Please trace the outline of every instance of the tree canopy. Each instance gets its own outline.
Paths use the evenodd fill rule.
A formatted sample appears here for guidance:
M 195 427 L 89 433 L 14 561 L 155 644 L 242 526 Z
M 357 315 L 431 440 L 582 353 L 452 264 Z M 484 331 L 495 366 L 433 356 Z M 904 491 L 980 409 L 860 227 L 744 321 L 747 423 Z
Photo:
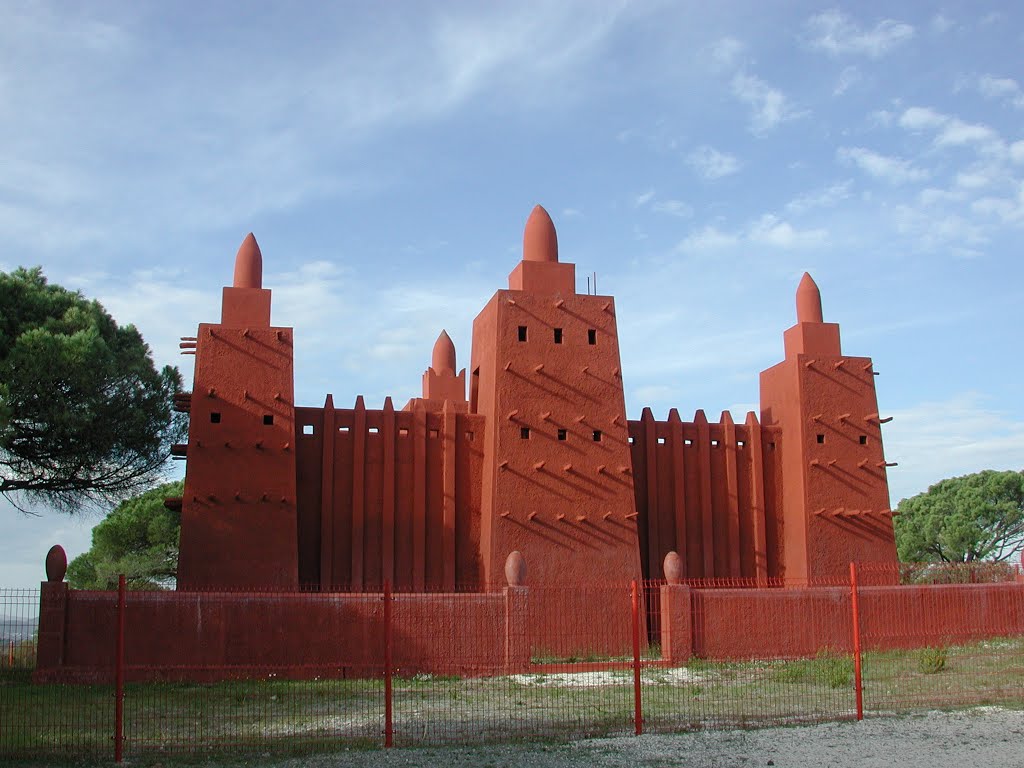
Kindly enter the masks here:
M 149 349 L 133 325 L 120 327 L 99 303 L 56 285 L 49 285 L 40 268 L 18 269 L 9 274 L 0 272 L 0 493 L 24 510 L 19 502 L 47 504 L 66 511 L 115 502 L 152 485 L 169 454 L 170 444 L 178 441 L 184 433 L 184 419 L 172 411 L 173 394 L 180 389 L 181 379 L 176 367 L 156 371 Z
M 896 523 L 896 539 L 899 558 L 904 561 L 967 562 L 982 560 L 1002 561 L 1011 558 L 1024 547 L 1024 472 L 987 470 L 978 473 L 940 481 L 925 492 L 899 502 Z
M 180 496 L 183 489 L 183 480 L 157 487 L 122 502 L 92 530 L 92 548 L 70 562 L 67 573 L 68 582 L 73 588 L 107 590 L 117 588 L 119 574 L 125 574 L 127 586 L 134 589 L 156 589 L 172 585 L 177 573 L 180 524 L 180 513 L 167 509 L 163 503 L 166 497 Z

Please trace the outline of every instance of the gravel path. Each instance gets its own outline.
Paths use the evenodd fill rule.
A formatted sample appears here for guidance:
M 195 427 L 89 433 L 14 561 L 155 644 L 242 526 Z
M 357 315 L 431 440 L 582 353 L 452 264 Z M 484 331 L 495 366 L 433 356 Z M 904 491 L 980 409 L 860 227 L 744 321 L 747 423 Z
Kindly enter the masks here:
M 1024 711 L 985 707 L 956 712 L 931 712 L 918 716 L 876 717 L 863 721 L 752 730 L 713 731 L 589 740 L 560 745 L 534 745 L 358 751 L 281 761 L 259 761 L 259 766 L 281 768 L 352 766 L 356 768 L 383 766 L 445 766 L 491 768 L 525 765 L 538 768 L 625 766 L 647 768 L 666 766 L 812 768 L 879 768 L 893 766 L 909 768 L 941 768 L 945 766 L 983 766 L 987 768 L 1021 768 L 1024 764 Z

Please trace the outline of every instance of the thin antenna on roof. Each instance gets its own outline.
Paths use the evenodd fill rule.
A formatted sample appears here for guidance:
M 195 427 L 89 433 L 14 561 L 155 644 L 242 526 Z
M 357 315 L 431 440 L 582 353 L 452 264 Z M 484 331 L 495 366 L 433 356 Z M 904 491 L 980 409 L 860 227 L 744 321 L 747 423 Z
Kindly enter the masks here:
M 594 295 L 597 295 L 597 282 L 596 271 L 594 271 L 593 275 Z
M 590 295 L 591 293 L 591 280 L 590 276 L 587 276 L 587 294 Z

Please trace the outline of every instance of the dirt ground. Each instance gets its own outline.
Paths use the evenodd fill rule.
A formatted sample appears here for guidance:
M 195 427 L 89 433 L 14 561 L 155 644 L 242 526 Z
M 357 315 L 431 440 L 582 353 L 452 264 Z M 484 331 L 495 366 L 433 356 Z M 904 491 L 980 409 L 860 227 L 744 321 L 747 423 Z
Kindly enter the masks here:
M 628 766 L 635 768 L 690 766 L 721 768 L 767 766 L 778 768 L 878 768 L 896 766 L 908 768 L 941 768 L 945 766 L 983 766 L 987 768 L 1021 768 L 1024 764 L 1024 711 L 983 707 L 955 712 L 931 712 L 916 716 L 873 717 L 864 721 L 750 730 L 706 731 L 678 734 L 586 740 L 567 744 L 354 751 L 297 759 L 251 763 L 269 768 L 396 766 L 443 766 L 491 768 L 518 766 L 545 768 Z

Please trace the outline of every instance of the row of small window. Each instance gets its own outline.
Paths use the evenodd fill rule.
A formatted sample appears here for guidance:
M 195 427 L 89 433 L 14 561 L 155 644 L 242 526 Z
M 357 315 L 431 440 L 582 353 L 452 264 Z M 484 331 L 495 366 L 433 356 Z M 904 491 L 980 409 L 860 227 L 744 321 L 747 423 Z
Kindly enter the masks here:
M 531 439 L 531 429 L 528 427 L 520 427 L 520 439 Z M 557 431 L 557 439 L 560 441 L 566 441 L 568 438 L 568 430 L 560 428 Z M 592 440 L 595 442 L 601 442 L 603 437 L 601 430 L 592 430 Z
M 306 436 L 310 436 L 315 434 L 315 426 L 312 424 L 304 424 L 302 427 L 302 434 Z M 409 428 L 403 427 L 398 428 L 398 437 L 407 437 L 410 433 Z M 377 427 L 371 426 L 366 429 L 367 434 L 376 435 L 381 433 L 381 429 Z M 430 428 L 427 432 L 429 438 L 439 438 L 439 430 Z M 339 433 L 348 433 L 352 431 L 350 426 L 343 425 L 336 428 Z M 466 441 L 473 441 L 475 433 L 471 431 L 464 432 Z
M 817 444 L 825 444 L 825 434 L 819 432 L 816 436 L 816 440 Z M 867 445 L 868 441 L 867 435 L 859 435 L 859 445 Z
M 656 441 L 658 445 L 665 445 L 667 441 L 665 437 L 658 437 Z M 711 439 L 709 444 L 713 447 L 718 447 L 720 443 L 718 439 Z M 684 445 L 689 446 L 695 442 L 689 438 L 684 438 Z M 737 447 L 741 448 L 745 446 L 745 441 L 741 440 L 737 440 Z M 636 441 L 636 437 L 630 436 L 628 440 L 630 444 L 634 444 Z
M 553 328 L 553 340 L 555 344 L 563 344 L 564 332 L 562 328 Z M 528 326 L 522 325 L 518 327 L 518 342 L 526 342 L 528 339 Z M 588 345 L 596 345 L 597 337 L 597 333 L 596 329 L 588 329 L 587 334 Z
M 216 424 L 221 423 L 222 417 L 221 412 L 210 412 L 210 422 Z M 267 426 L 272 426 L 274 423 L 274 416 L 271 414 L 264 414 L 263 419 L 263 424 Z

